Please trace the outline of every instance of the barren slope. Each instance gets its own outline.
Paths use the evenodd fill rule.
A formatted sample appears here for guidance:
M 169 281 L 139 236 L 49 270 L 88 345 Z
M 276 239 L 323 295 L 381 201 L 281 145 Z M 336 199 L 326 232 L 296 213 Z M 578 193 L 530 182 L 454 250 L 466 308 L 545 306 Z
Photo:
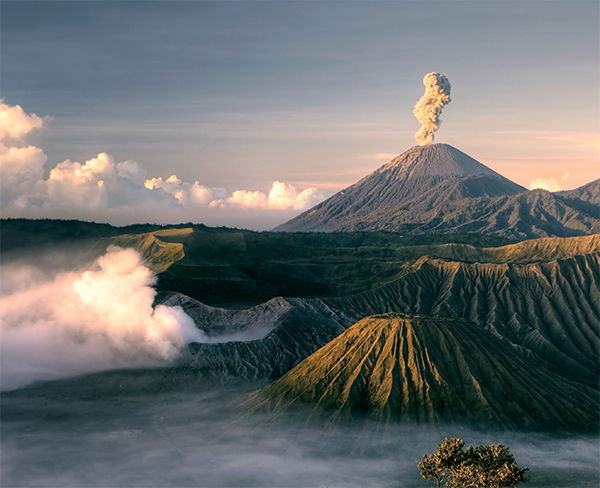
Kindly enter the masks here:
M 280 379 L 260 390 L 252 399 L 257 405 L 283 410 L 297 404 L 308 403 L 342 412 L 367 413 L 381 419 L 397 419 L 410 422 L 469 421 L 491 423 L 508 427 L 556 429 L 595 429 L 598 416 L 598 392 L 590 387 L 564 379 L 540 360 L 523 356 L 508 343 L 472 324 L 455 319 L 397 314 L 370 316 L 355 324 L 341 335 L 306 359 Z
M 595 182 L 570 192 L 551 193 L 540 190 L 530 192 L 453 147 L 444 143 L 412 148 L 358 182 L 275 229 L 288 232 L 391 231 L 406 234 L 422 234 L 481 233 L 515 239 L 558 236 L 562 237 L 600 233 L 600 212 L 597 205 L 599 183 Z

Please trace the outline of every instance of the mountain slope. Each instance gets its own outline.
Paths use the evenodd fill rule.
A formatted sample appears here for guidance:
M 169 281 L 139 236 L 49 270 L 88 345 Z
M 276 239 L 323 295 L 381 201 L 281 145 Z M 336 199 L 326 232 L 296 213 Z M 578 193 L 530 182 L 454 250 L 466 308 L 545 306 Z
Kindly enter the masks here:
M 571 190 L 557 192 L 557 195 L 567 199 L 578 199 L 593 204 L 597 206 L 600 205 L 600 178 L 575 189 Z M 596 211 L 600 211 L 599 206 Z
M 579 193 L 566 195 L 537 191 L 530 192 L 495 172 L 453 147 L 444 143 L 412 148 L 350 187 L 275 229 L 279 231 L 392 231 L 407 234 L 442 233 L 482 233 L 515 239 L 542 237 L 583 235 L 600 232 L 600 215 L 592 204 L 596 190 L 593 182 L 589 188 L 583 187 Z
M 367 315 L 389 312 L 435 315 L 463 318 L 493 331 L 509 341 L 532 352 L 561 369 L 563 373 L 596 382 L 600 356 L 600 254 L 596 253 L 554 261 L 525 264 L 469 263 L 424 257 L 414 263 L 413 268 L 394 282 L 367 293 L 346 297 L 327 299 L 328 304 L 344 311 L 358 320 Z
M 397 314 L 370 316 L 355 324 L 338 337 L 303 361 L 280 379 L 260 390 L 252 399 L 259 405 L 277 409 L 286 409 L 297 404 L 310 403 L 341 412 L 368 413 L 380 419 L 397 419 L 409 422 L 467 421 L 491 423 L 508 427 L 556 429 L 594 429 L 598 418 L 598 392 L 592 388 L 564 379 L 541 361 L 521 354 L 508 343 L 472 324 L 455 319 Z
M 252 325 L 242 326 L 244 320 L 256 322 L 260 312 L 266 336 L 250 341 L 192 345 L 190 366 L 210 375 L 229 375 L 254 378 L 277 378 L 356 322 L 369 315 L 391 312 L 444 316 L 467 320 L 501 337 L 527 355 L 534 355 L 551 364 L 565 376 L 594 385 L 597 381 L 600 339 L 600 235 L 571 238 L 538 239 L 496 248 L 482 249 L 464 245 L 423 246 L 419 258 L 412 261 L 398 278 L 381 286 L 377 286 L 377 275 L 372 277 L 374 289 L 344 297 L 302 298 L 277 299 L 245 311 L 211 313 L 201 312 L 201 322 L 230 322 L 238 330 L 251 330 Z M 181 295 L 177 302 L 169 302 L 191 311 L 195 306 L 187 307 Z M 422 256 L 424 252 L 445 254 L 445 258 Z
M 429 233 L 484 233 L 501 235 L 507 238 L 528 238 L 560 236 L 565 237 L 600 233 L 600 215 L 595 216 L 587 211 L 588 209 L 543 190 L 535 190 L 514 195 L 492 198 L 481 198 L 461 200 L 442 207 L 437 207 L 433 212 L 423 215 L 423 223 L 413 227 L 412 232 Z
M 444 144 L 432 144 L 425 146 L 415 146 L 348 188 L 340 192 L 313 208 L 275 229 L 279 231 L 312 231 L 357 230 L 355 222 L 371 222 L 371 212 L 384 213 L 401 209 L 416 198 L 422 207 L 434 205 L 423 200 L 423 195 L 441 183 L 443 188 L 429 196 L 435 199 L 437 205 L 447 200 L 451 201 L 467 196 L 474 197 L 507 195 L 525 191 L 524 188 L 512 182 L 454 147 Z

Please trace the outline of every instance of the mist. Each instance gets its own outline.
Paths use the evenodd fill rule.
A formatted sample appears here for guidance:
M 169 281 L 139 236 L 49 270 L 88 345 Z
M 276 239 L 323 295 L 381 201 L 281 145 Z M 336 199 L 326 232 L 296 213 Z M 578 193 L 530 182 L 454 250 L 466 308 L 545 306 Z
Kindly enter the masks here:
M 78 374 L 117 368 L 169 365 L 184 351 L 187 344 L 193 341 L 202 342 L 206 336 L 180 307 L 152 306 L 157 292 L 152 287 L 157 279 L 135 250 L 109 247 L 105 254 L 77 270 L 58 270 L 55 266 L 41 267 L 39 258 L 34 266 L 23 262 L 3 263 L 3 278 L 0 293 L 0 340 L 1 389 L 6 390 L 23 386 L 33 381 L 66 377 Z
M 307 420 L 303 412 L 278 416 L 252 411 L 247 404 L 248 394 L 262 384 L 215 384 L 186 370 L 134 370 L 129 371 L 99 373 L 86 377 L 52 382 L 2 394 L 2 486 L 52 486 L 95 487 L 118 486 L 155 487 L 342 487 L 426 487 L 431 485 L 421 479 L 416 465 L 424 454 L 432 452 L 443 436 L 460 436 L 470 445 L 501 443 L 509 446 L 519 464 L 530 468 L 529 488 L 580 487 L 597 487 L 599 446 L 593 436 L 564 437 L 535 433 L 479 431 L 463 426 L 449 425 L 427 426 L 390 424 L 380 425 L 362 419 L 330 425 L 326 417 Z

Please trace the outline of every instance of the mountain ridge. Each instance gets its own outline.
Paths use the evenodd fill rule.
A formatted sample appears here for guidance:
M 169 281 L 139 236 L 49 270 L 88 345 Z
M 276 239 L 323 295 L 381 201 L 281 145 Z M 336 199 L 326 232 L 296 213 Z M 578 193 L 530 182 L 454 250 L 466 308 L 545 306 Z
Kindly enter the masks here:
M 593 429 L 598 416 L 597 410 L 598 392 L 586 385 L 574 383 L 551 371 L 543 361 L 522 354 L 508 343 L 485 330 L 456 318 L 390 313 L 367 317 L 354 324 L 339 336 L 304 360 L 278 380 L 264 387 L 251 397 L 257 408 L 284 410 L 303 404 L 310 404 L 334 411 L 336 415 L 351 414 L 368 414 L 380 420 L 399 420 L 405 422 L 469 421 L 493 424 L 511 428 Z
M 275 231 L 294 232 L 391 231 L 407 234 L 474 232 L 510 238 L 561 237 L 590 234 L 600 232 L 600 208 L 594 204 L 600 184 L 564 194 L 541 194 L 541 190 L 530 191 L 506 178 L 459 150 L 447 144 L 432 144 L 411 148 L 354 184 L 294 218 L 276 227 Z

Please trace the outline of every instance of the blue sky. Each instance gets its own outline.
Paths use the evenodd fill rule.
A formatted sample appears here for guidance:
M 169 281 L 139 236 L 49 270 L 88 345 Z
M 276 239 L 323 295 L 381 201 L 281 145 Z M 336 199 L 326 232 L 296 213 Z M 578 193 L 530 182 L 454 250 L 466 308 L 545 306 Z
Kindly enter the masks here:
M 410 110 L 422 93 L 421 79 L 426 72 L 440 71 L 452 82 L 452 103 L 445 109 L 436 141 L 451 143 L 526 187 L 535 177 L 556 179 L 565 188 L 577 186 L 600 176 L 597 169 L 600 110 L 598 2 L 489 1 L 303 2 L 230 2 L 2 1 L 2 57 L 1 92 L 5 102 L 53 119 L 31 140 L 48 154 L 47 169 L 65 159 L 84 161 L 105 150 L 120 161 L 130 159 L 143 163 L 152 177 L 176 174 L 183 179 L 212 186 L 266 190 L 275 179 L 290 182 L 301 188 L 312 185 L 331 193 L 354 181 L 413 145 L 418 124 Z

